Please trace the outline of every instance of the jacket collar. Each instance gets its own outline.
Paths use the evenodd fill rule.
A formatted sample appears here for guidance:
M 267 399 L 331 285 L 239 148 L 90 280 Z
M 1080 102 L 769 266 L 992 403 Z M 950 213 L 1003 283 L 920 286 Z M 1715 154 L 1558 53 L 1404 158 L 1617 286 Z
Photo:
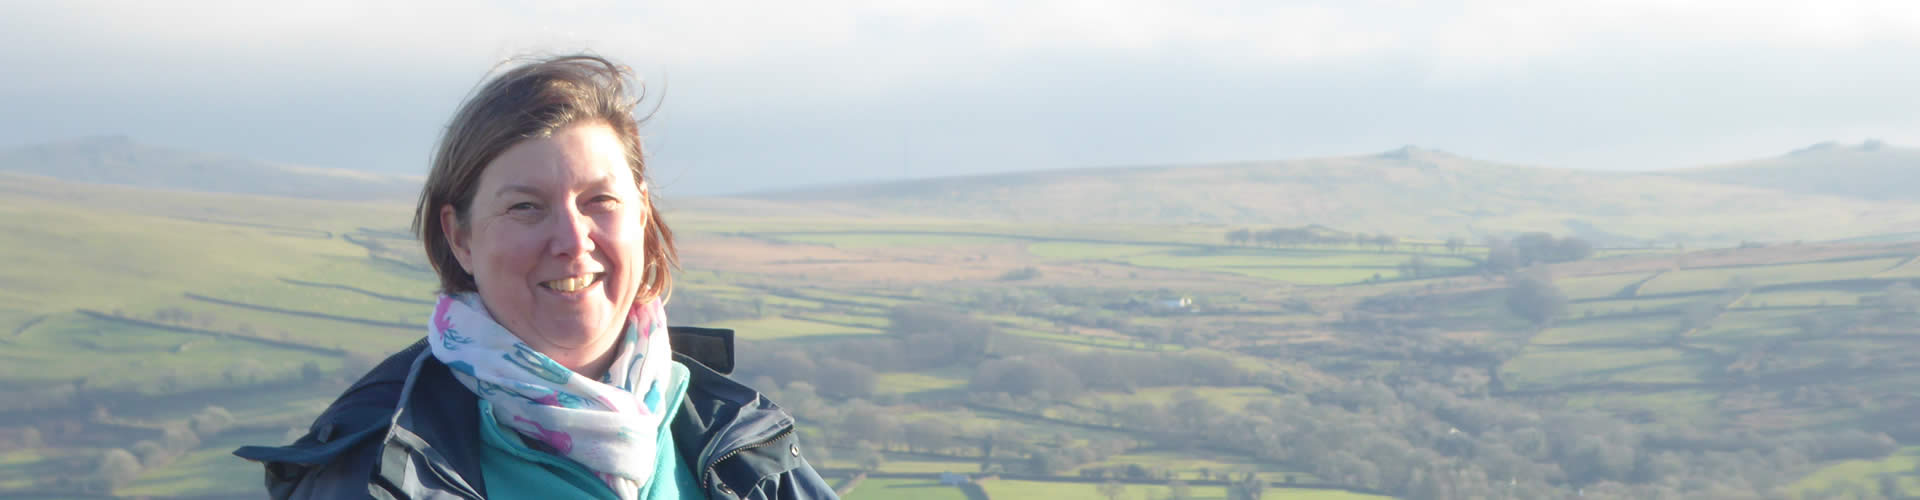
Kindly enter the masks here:
M 741 384 L 681 353 L 676 353 L 676 359 L 688 367 L 690 376 L 689 391 L 671 425 L 679 455 L 689 459 L 688 465 L 696 468 L 696 475 L 702 487 L 707 487 L 719 476 L 727 475 L 716 471 L 716 465 L 743 450 L 766 445 L 792 433 L 795 419 L 777 405 L 756 391 Z M 782 461 L 769 470 L 756 471 L 756 477 L 722 478 L 722 482 L 749 484 L 760 479 L 759 475 L 776 473 L 793 468 L 795 464 Z M 779 457 L 789 455 L 780 449 Z

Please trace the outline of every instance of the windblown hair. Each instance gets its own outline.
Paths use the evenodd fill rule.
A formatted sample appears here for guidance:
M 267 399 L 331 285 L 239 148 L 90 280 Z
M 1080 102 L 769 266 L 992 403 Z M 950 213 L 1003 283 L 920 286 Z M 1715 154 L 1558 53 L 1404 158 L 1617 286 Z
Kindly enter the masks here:
M 411 228 L 424 245 L 428 260 L 439 277 L 442 292 L 451 294 L 478 290 L 474 277 L 459 266 L 439 216 L 442 206 L 453 206 L 456 222 L 464 229 L 484 169 L 504 151 L 526 140 L 545 138 L 565 127 L 580 123 L 602 122 L 611 127 L 624 147 L 626 159 L 645 204 L 645 242 L 641 288 L 635 300 L 664 299 L 672 288 L 672 270 L 678 266 L 672 231 L 658 216 L 645 176 L 646 168 L 634 110 L 642 96 L 628 94 L 631 70 L 595 55 L 570 55 L 530 61 L 497 75 L 469 96 L 449 123 L 432 160 L 432 166 L 417 205 Z

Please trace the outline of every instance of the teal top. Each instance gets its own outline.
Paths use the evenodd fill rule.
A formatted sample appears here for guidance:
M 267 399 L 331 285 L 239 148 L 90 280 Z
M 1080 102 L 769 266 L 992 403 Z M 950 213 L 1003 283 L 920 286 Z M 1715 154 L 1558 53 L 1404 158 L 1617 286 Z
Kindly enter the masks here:
M 572 460 L 527 446 L 517 432 L 496 422 L 487 399 L 481 398 L 479 404 L 482 438 L 486 446 L 481 447 L 480 462 L 487 495 L 494 498 L 589 498 L 618 500 L 614 491 L 596 476 L 592 470 Z M 661 427 L 657 445 L 657 468 L 649 485 L 642 485 L 639 498 L 649 500 L 705 499 L 704 494 L 693 475 L 693 470 L 677 452 L 670 427 L 674 415 L 668 415 Z M 676 361 L 673 366 L 673 391 L 668 393 L 668 401 L 681 401 L 688 385 L 687 369 Z

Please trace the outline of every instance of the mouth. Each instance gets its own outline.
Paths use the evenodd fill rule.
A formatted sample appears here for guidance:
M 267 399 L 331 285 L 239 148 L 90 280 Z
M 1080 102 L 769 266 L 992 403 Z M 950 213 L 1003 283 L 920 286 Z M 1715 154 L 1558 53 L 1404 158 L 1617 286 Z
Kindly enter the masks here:
M 538 286 L 563 294 L 572 294 L 593 286 L 599 283 L 605 273 L 589 273 L 565 278 L 541 282 Z

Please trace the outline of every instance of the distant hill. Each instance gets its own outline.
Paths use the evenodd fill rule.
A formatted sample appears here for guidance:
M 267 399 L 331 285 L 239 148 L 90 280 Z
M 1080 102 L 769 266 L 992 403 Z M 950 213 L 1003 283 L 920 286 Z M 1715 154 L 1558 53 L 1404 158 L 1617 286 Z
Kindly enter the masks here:
M 1580 235 L 1606 244 L 1713 243 L 1834 239 L 1920 230 L 1920 204 L 1900 199 L 1867 199 L 1829 193 L 1800 191 L 1664 173 L 1610 172 L 1510 165 L 1407 146 L 1376 155 L 1200 165 L 1094 168 L 918 180 L 752 194 L 740 198 L 838 211 L 850 215 L 898 215 L 1080 223 L 1121 223 L 1216 224 L 1226 226 L 1320 224 L 1351 231 L 1381 232 L 1420 237 L 1477 236 L 1535 230 Z
M 1869 140 L 1857 145 L 1823 142 L 1773 158 L 1705 167 L 1670 170 L 1661 173 L 1680 178 L 1775 189 L 1793 193 L 1834 195 L 1876 200 L 1920 200 L 1920 149 L 1896 147 L 1877 140 Z
M 409 200 L 418 195 L 421 178 L 367 173 L 340 169 L 323 169 L 270 163 L 229 155 L 178 150 L 139 143 L 121 136 L 83 138 L 0 151 L 0 172 L 35 175 L 76 182 L 207 192 L 249 194 L 333 200 Z

